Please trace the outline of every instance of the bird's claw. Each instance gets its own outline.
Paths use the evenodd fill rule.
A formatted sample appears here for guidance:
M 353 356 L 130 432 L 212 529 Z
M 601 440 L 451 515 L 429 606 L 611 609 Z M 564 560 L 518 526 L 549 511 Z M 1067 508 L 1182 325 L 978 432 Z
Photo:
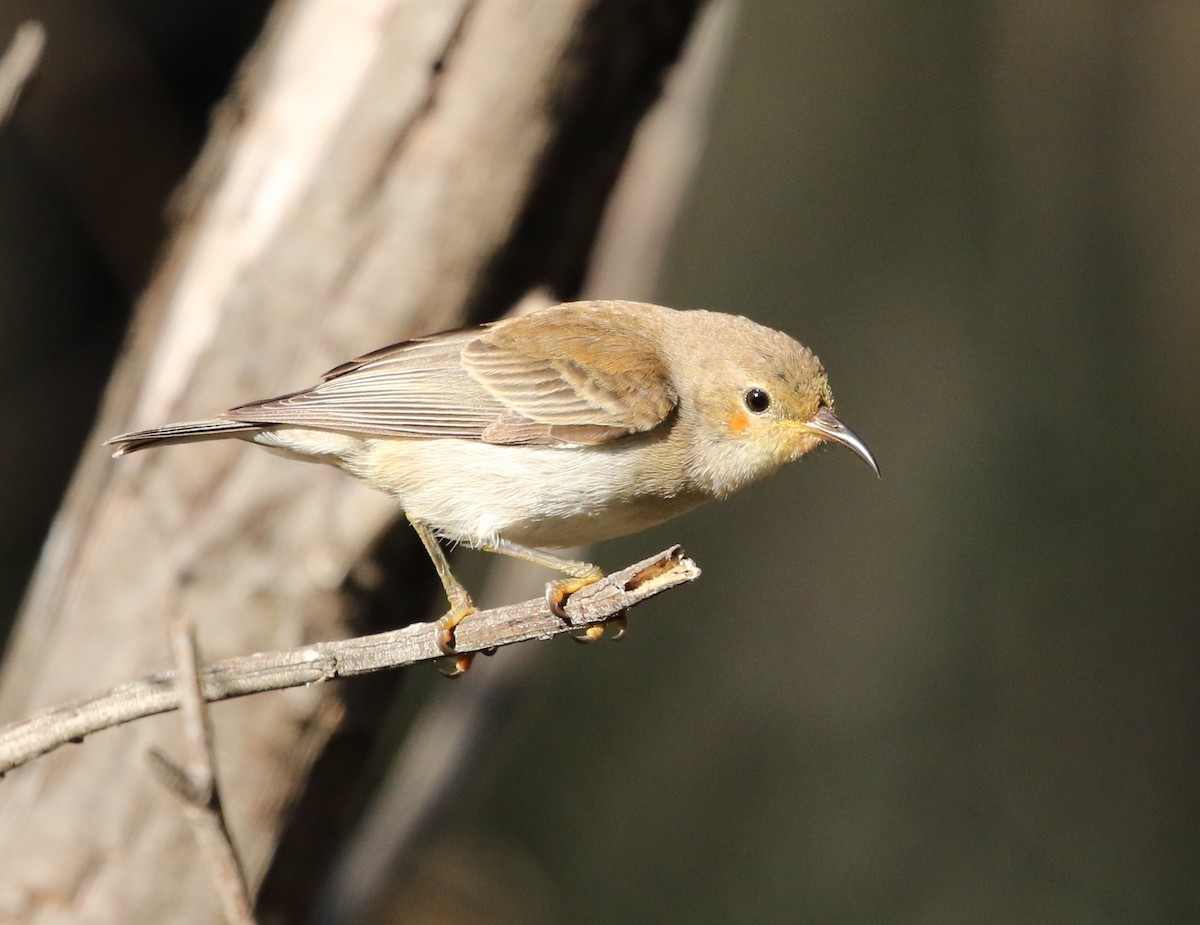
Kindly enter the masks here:
M 586 626 L 580 633 L 570 635 L 575 642 L 582 644 L 589 644 L 600 641 L 604 635 L 606 630 L 606 623 L 597 623 Z
M 436 644 L 443 655 L 452 656 L 457 654 L 455 629 L 458 621 L 454 623 L 448 623 L 444 618 L 437 623 Z
M 550 582 L 546 585 L 545 598 L 549 611 L 565 622 L 570 622 L 564 606 L 571 595 L 603 578 L 603 573 L 597 570 L 595 574 L 590 574 L 584 577 L 576 577 Z
M 583 629 L 582 633 L 571 635 L 575 641 L 582 644 L 590 644 L 602 639 L 610 627 L 615 631 L 610 637 L 612 641 L 617 641 L 623 638 L 628 628 L 627 612 L 623 610 L 604 622 L 589 625 Z
M 455 606 L 436 622 L 436 640 L 439 650 L 445 655 L 457 655 L 455 633 L 458 625 L 467 617 L 477 612 L 476 608 L 472 605 Z
M 546 584 L 545 597 L 548 608 L 552 614 L 565 622 L 570 621 L 564 607 L 570 592 L 561 590 L 562 582 L 551 582 Z
M 439 672 L 445 677 L 449 679 L 455 679 L 464 675 L 469 669 L 475 657 L 473 653 L 454 655 L 452 666 L 448 669 L 441 666 L 438 667 Z
M 453 667 L 448 670 L 439 669 L 440 673 L 449 678 L 460 677 L 467 672 L 474 658 L 474 654 L 461 654 L 457 652 L 455 633 L 457 627 L 464 619 L 477 611 L 473 605 L 457 605 L 436 622 L 436 643 L 443 655 L 453 657 Z

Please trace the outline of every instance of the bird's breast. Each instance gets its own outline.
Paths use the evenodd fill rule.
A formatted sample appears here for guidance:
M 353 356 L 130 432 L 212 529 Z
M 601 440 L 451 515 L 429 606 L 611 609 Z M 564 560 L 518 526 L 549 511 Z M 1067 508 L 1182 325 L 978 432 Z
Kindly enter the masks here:
M 652 440 L 622 440 L 600 446 L 578 447 L 507 446 L 453 439 L 374 438 L 363 441 L 359 451 L 346 457 L 343 466 L 369 483 L 395 496 L 410 518 L 427 523 L 446 538 L 476 546 L 488 544 L 498 538 L 534 547 L 560 547 L 586 544 L 639 531 L 681 514 L 707 500 L 706 496 L 662 477 L 661 445 Z

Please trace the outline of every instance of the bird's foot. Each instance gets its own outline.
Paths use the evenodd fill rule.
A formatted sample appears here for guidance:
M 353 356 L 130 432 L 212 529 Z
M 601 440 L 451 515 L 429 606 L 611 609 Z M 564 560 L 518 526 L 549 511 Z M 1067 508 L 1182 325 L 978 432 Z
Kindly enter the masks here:
M 580 633 L 572 633 L 571 638 L 576 642 L 582 644 L 589 644 L 600 641 L 605 634 L 606 630 L 606 623 L 597 623 L 586 626 Z
M 591 567 L 595 570 L 583 575 L 551 582 L 546 585 L 545 599 L 550 612 L 565 622 L 570 622 L 565 609 L 566 602 L 571 595 L 605 577 L 603 572 L 597 568 Z
M 553 614 L 566 623 L 570 623 L 570 619 L 565 609 L 566 602 L 571 595 L 603 578 L 605 574 L 598 568 L 591 566 L 585 574 L 548 583 L 546 587 L 545 597 L 548 608 Z M 605 633 L 605 622 L 586 626 L 581 633 L 572 637 L 580 643 L 591 643 L 599 640 Z
M 610 627 L 614 630 L 611 640 L 617 641 L 623 638 L 628 628 L 627 614 L 624 610 L 613 617 L 601 623 L 592 624 L 584 628 L 583 632 L 572 636 L 575 641 L 582 644 L 589 644 L 599 641 L 603 638 Z
M 439 666 L 438 669 L 443 676 L 449 679 L 455 679 L 464 675 L 469 669 L 475 657 L 474 653 L 455 655 L 449 667 Z
M 470 598 L 453 602 L 451 610 L 436 622 L 436 641 L 439 649 L 444 655 L 453 657 L 453 666 L 447 670 L 439 668 L 440 673 L 449 678 L 460 677 L 467 672 L 474 658 L 474 653 L 461 654 L 457 652 L 455 633 L 457 627 L 464 619 L 477 611 Z

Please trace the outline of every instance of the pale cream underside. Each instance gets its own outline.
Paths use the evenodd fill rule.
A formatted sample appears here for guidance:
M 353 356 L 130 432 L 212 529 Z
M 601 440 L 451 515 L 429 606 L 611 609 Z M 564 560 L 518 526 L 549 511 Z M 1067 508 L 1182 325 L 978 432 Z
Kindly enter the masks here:
M 665 499 L 646 493 L 650 442 L 627 440 L 596 448 L 509 446 L 467 440 L 393 437 L 360 437 L 338 432 L 283 426 L 256 433 L 254 442 L 309 460 L 324 461 L 342 468 L 395 497 L 409 518 L 431 525 L 442 537 L 474 546 L 493 545 L 500 538 L 526 546 L 554 548 L 586 544 L 635 532 L 672 518 L 709 499 L 698 492 Z

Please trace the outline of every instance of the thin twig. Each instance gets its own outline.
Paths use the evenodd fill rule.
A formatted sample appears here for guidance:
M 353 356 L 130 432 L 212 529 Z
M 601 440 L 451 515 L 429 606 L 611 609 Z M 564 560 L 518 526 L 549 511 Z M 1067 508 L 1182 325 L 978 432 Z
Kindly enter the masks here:
M 22 23 L 16 30 L 13 38 L 0 61 L 0 128 L 4 125 L 15 110 L 24 87 L 34 75 L 39 64 L 45 43 L 46 33 L 41 23 L 33 20 Z
M 186 742 L 186 767 L 178 766 L 157 749 L 151 749 L 147 756 L 151 767 L 160 781 L 180 802 L 205 857 L 209 863 L 226 918 L 230 925 L 255 925 L 256 921 L 245 877 L 225 820 L 220 799 L 212 734 L 202 690 L 194 627 L 188 619 L 180 619 L 173 625 L 171 638 L 176 667 L 181 715 L 184 723 Z
M 316 643 L 301 648 L 230 658 L 204 667 L 199 674 L 204 701 L 210 702 L 405 666 L 441 658 L 434 625 L 420 622 L 398 630 L 346 640 Z M 605 623 L 641 601 L 698 577 L 700 569 L 677 546 L 615 573 L 571 595 L 566 604 L 567 621 L 551 614 L 543 598 L 473 614 L 456 629 L 457 651 L 467 654 L 536 638 L 544 639 L 586 626 Z M 0 729 L 0 774 L 70 742 L 80 742 L 86 735 L 140 718 L 179 709 L 180 699 L 175 672 L 162 672 L 122 685 L 94 697 L 57 707 Z

